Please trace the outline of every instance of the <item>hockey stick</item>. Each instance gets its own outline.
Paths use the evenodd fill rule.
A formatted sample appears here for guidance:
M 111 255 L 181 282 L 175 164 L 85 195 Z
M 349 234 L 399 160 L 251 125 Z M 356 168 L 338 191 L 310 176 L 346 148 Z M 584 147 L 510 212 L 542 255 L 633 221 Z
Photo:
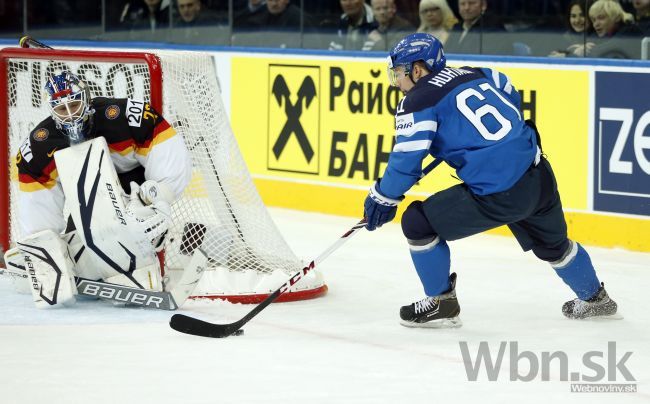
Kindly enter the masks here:
M 25 48 L 34 48 L 49 49 L 53 49 L 52 47 L 48 46 L 37 40 L 28 35 L 24 35 L 26 36 L 21 37 L 19 41 L 19 43 L 20 47 Z
M 290 279 L 247 314 L 239 320 L 228 324 L 218 324 L 206 322 L 205 321 L 181 314 L 174 314 L 170 320 L 170 327 L 175 330 L 184 333 L 192 335 L 214 338 L 223 338 L 232 335 L 240 335 L 244 332 L 241 329 L 244 325 L 301 279 L 318 264 L 321 262 L 342 245 L 366 225 L 366 219 L 364 218 L 356 224 L 340 237 L 337 241 L 301 270 L 293 275 Z M 443 161 L 440 159 L 436 159 L 423 169 L 421 179 Z
M 241 319 L 233 323 L 227 324 L 219 324 L 209 323 L 189 316 L 178 314 L 173 315 L 170 320 L 170 326 L 175 330 L 184 333 L 199 336 L 218 338 L 241 334 L 240 328 L 244 325 L 301 279 L 316 266 L 342 245 L 361 229 L 365 227 L 366 222 L 365 217 L 338 239 L 337 241 L 301 270 L 293 275 L 290 279 L 247 314 Z
M 75 276 L 75 283 L 78 294 L 133 305 L 164 310 L 175 310 L 185 302 L 196 287 L 207 264 L 207 257 L 200 249 L 196 249 L 190 262 L 183 272 L 181 278 L 170 291 L 153 291 L 106 282 L 87 279 Z M 11 276 L 27 278 L 26 268 L 14 265 L 15 268 L 0 268 L 0 275 L 6 274 Z

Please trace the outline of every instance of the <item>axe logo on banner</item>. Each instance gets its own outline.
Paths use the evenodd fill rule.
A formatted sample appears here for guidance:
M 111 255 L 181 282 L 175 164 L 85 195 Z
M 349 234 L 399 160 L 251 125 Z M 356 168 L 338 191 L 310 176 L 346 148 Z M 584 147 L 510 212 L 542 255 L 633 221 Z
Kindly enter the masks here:
M 268 130 L 268 142 L 267 159 L 268 169 L 275 170 L 313 174 L 318 174 L 319 163 L 320 81 L 320 68 L 316 66 L 282 65 L 269 65 Z

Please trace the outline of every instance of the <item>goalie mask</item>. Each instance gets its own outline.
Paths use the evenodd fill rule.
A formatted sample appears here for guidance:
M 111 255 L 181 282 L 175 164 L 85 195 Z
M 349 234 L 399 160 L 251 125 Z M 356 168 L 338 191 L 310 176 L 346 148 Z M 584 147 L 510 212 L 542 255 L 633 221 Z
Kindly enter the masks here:
M 69 139 L 70 144 L 76 144 L 86 140 L 91 124 L 94 111 L 91 106 L 91 101 L 90 92 L 86 84 L 75 75 L 69 72 L 65 71 L 60 74 L 50 77 L 45 86 L 51 115 L 59 129 L 63 130 Z

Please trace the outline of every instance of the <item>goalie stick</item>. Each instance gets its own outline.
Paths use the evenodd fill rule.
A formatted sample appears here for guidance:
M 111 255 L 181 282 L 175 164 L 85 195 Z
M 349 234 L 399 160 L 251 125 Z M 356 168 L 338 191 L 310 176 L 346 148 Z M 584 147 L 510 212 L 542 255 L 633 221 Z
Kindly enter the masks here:
M 294 275 L 274 292 L 241 319 L 232 323 L 226 324 L 221 324 L 211 323 L 185 315 L 179 314 L 174 314 L 170 320 L 170 327 L 175 330 L 184 333 L 197 336 L 216 338 L 223 338 L 232 335 L 240 335 L 243 331 L 241 329 L 244 325 L 301 279 L 318 264 L 321 262 L 342 245 L 361 229 L 365 227 L 366 219 L 364 218 L 356 224 L 345 233 L 332 245 L 306 266 Z M 436 159 L 422 170 L 421 179 L 425 176 L 439 165 L 443 161 L 440 159 Z
M 185 302 L 198 284 L 207 264 L 207 257 L 200 249 L 196 249 L 190 262 L 183 272 L 180 279 L 170 291 L 154 291 L 77 277 L 74 278 L 78 294 L 133 305 L 164 310 L 175 310 Z M 24 267 L 0 268 L 0 273 L 18 277 L 27 278 L 27 273 Z

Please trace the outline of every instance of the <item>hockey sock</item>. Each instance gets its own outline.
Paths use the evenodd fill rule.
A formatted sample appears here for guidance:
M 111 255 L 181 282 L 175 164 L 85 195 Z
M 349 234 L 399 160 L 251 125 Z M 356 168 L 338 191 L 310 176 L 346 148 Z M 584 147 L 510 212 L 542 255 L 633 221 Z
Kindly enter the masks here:
M 449 282 L 450 266 L 450 251 L 447 243 L 437 236 L 432 240 L 408 240 L 410 252 L 413 262 L 424 289 L 426 296 L 437 296 L 449 290 L 450 286 Z
M 583 300 L 587 300 L 593 297 L 598 291 L 600 287 L 600 283 L 597 277 L 588 253 L 576 242 L 572 241 L 570 250 L 567 256 L 562 259 L 551 264 L 560 278 L 574 291 L 579 299 Z

